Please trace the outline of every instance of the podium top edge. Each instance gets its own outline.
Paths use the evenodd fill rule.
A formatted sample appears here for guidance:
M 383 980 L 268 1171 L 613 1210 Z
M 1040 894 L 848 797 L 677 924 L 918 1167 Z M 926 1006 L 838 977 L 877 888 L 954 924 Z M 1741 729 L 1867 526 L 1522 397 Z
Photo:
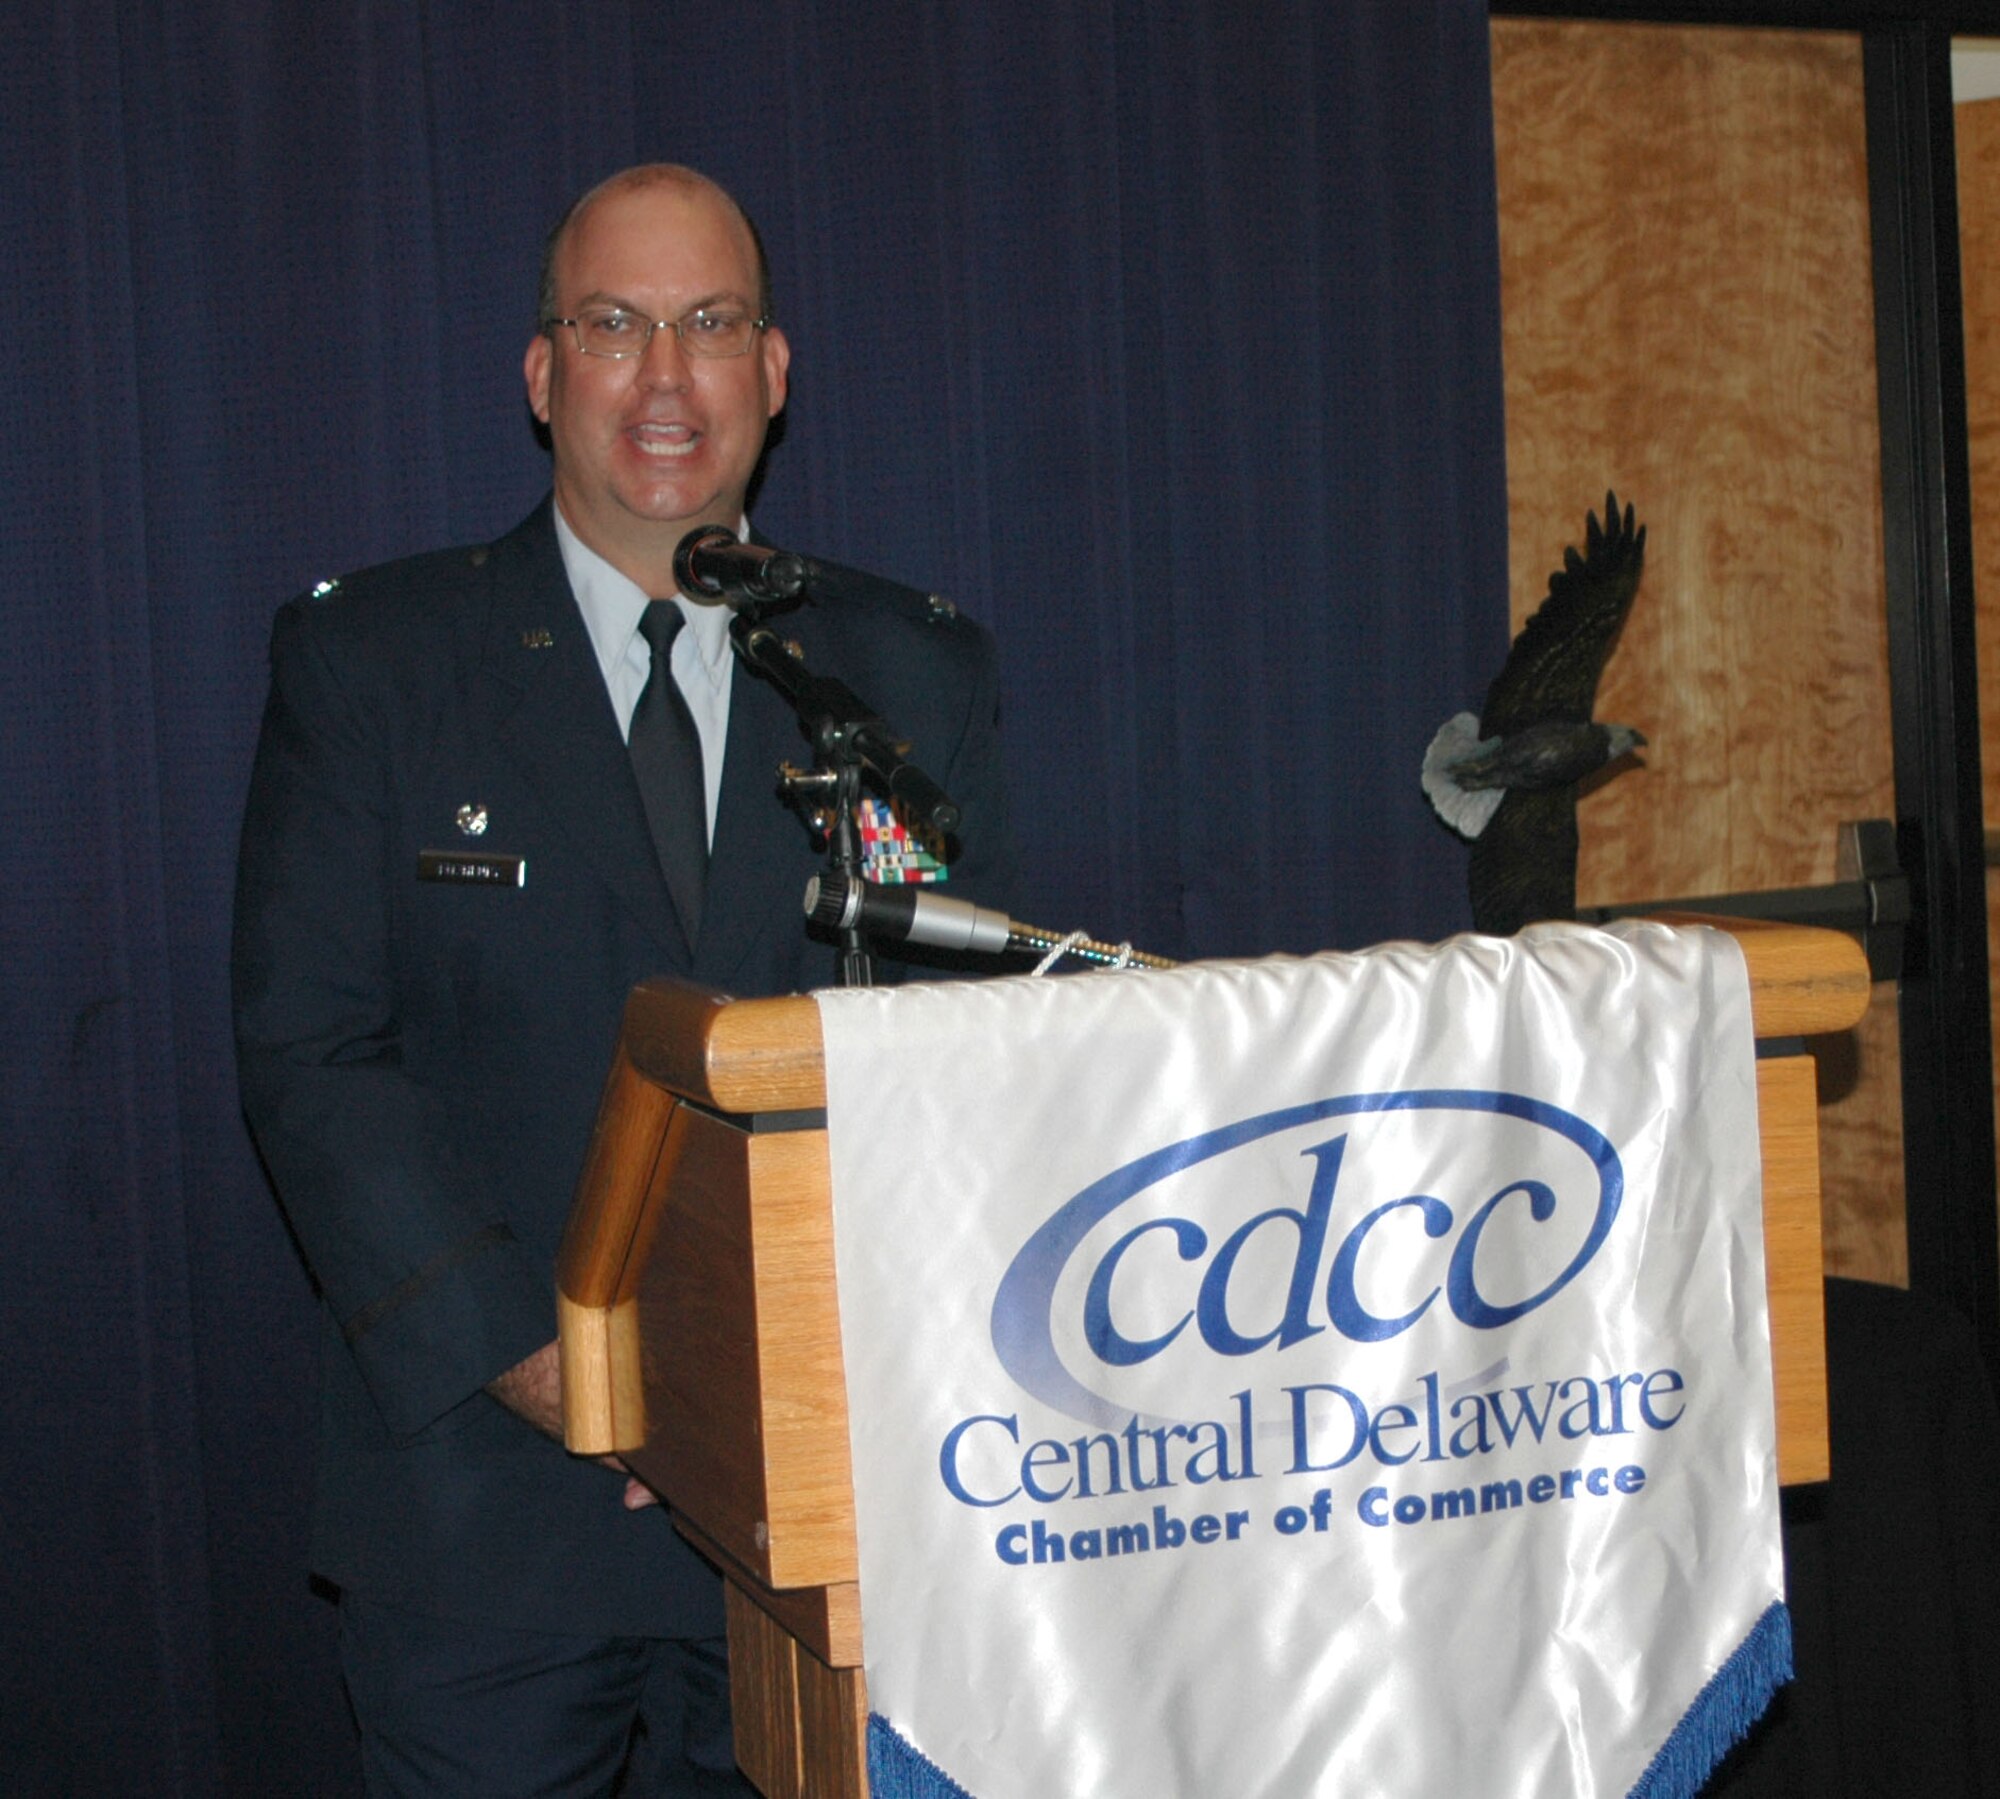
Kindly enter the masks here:
M 655 1084 L 720 1111 L 736 1113 L 807 1110 L 825 1105 L 824 1053 L 817 1006 L 808 995 L 742 1001 L 684 980 L 660 977 L 639 984 L 628 998 L 623 1025 L 624 1049 L 635 1070 Z
M 1873 988 L 1866 955 L 1858 940 L 1837 930 L 1771 921 L 1662 912 L 1657 921 L 1673 925 L 1702 925 L 1724 931 L 1736 938 L 1744 954 L 1751 987 L 1753 1028 L 1759 1039 L 1829 1034 L 1854 1027 L 1867 1012 Z
M 684 980 L 662 976 L 636 986 L 627 1002 L 623 1046 L 634 1068 L 650 1082 L 722 1112 L 745 1113 L 812 1109 L 825 1105 L 824 1049 L 817 1006 L 809 995 L 740 1000 Z M 1717 927 L 1735 937 L 1744 951 L 1751 987 L 1753 1029 L 1759 1038 L 1809 1037 L 1850 1029 L 1866 1013 L 1872 990 L 1866 955 L 1854 938 L 1830 929 L 1744 919 L 1663 913 L 1660 923 Z

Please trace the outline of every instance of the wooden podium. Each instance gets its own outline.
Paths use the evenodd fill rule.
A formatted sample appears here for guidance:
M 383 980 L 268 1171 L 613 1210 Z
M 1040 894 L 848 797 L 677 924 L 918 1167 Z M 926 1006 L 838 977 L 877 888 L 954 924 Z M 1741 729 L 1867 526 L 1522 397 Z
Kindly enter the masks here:
M 868 1793 L 856 1535 L 832 1236 L 822 1043 L 816 1006 L 806 997 L 743 1001 L 665 979 L 633 990 L 557 1267 L 566 1437 L 575 1453 L 617 1453 L 672 1504 L 676 1526 L 725 1574 L 737 1760 L 768 1799 L 861 1799 Z M 1869 1003 L 1869 972 L 1858 944 L 1832 931 L 1711 919 L 1741 940 L 1750 971 L 1754 1030 L 1769 1052 L 1757 1064 L 1780 1477 L 1787 1485 L 1826 1479 L 1828 1467 L 1817 1117 L 1813 1058 L 1791 1040 L 1851 1028 Z

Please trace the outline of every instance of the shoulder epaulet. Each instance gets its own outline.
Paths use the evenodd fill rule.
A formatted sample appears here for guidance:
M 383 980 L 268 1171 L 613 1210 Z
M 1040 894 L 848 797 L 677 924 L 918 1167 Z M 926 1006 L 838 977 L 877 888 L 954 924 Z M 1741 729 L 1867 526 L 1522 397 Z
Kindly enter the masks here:
M 942 594 L 915 589 L 896 581 L 830 563 L 821 563 L 814 591 L 815 600 L 884 611 L 917 623 L 938 627 L 963 628 L 967 623 L 956 604 Z
M 343 595 L 358 598 L 378 590 L 399 588 L 414 579 L 449 579 L 453 574 L 479 570 L 487 564 L 493 546 L 487 543 L 425 553 L 389 562 L 365 566 L 341 576 L 324 579 L 312 585 L 305 596 L 312 601 L 327 601 Z
M 962 616 L 956 604 L 941 594 L 928 593 L 896 583 L 883 581 L 853 596 L 862 604 L 879 606 L 912 620 L 936 626 L 949 626 L 959 623 Z

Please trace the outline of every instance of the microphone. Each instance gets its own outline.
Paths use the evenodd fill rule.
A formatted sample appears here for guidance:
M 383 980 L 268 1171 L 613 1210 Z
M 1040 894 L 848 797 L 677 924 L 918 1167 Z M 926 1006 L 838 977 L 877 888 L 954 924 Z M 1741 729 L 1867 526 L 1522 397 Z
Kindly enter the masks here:
M 810 565 L 800 555 L 738 540 L 735 532 L 724 526 L 710 524 L 697 527 L 682 538 L 673 558 L 673 571 L 681 592 L 686 596 L 725 600 L 732 605 L 783 600 L 796 596 L 807 583 Z
M 1168 969 L 1177 966 L 1172 960 L 1132 949 L 1129 943 L 1114 946 L 1092 939 L 1080 930 L 1063 933 L 1016 921 L 998 912 L 912 885 L 880 885 L 830 870 L 808 880 L 803 906 L 809 922 L 836 929 L 854 929 L 888 942 L 911 942 L 947 950 L 997 954 L 1007 951 L 1045 953 L 1044 968 L 1063 955 L 1100 967 Z
M 1008 949 L 1015 927 L 1006 915 L 964 901 L 945 897 L 915 885 L 879 885 L 830 872 L 810 878 L 805 891 L 805 914 L 810 921 L 834 928 L 855 928 L 888 942 L 910 942 L 953 951 L 968 950 L 995 955 Z

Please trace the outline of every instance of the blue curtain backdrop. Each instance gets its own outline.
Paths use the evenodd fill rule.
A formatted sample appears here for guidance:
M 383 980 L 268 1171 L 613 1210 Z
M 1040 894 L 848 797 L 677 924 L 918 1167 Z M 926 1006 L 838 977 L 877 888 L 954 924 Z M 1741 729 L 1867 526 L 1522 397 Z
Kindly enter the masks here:
M 1484 0 L 1078 0 L 1037 7 L 895 0 L 863 9 L 788 0 L 729 10 L 652 0 L 15 0 L 0 78 L 0 376 L 10 521 L 0 532 L 0 798 L 4 1211 L 0 1346 L 9 1413 L 0 1497 L 0 1783 L 11 1792 L 349 1792 L 354 1781 L 324 1604 L 300 1567 L 311 1466 L 312 1300 L 237 1116 L 223 976 L 235 839 L 275 606 L 321 575 L 510 526 L 546 485 L 518 380 L 541 234 L 575 190 L 638 158 L 691 160 L 736 190 L 764 226 L 796 355 L 792 410 L 757 512 L 772 539 L 945 590 L 1000 636 L 1014 799 L 1030 864 L 1028 917 L 1183 955 L 1314 949 L 1459 928 L 1464 857 L 1426 814 L 1415 771 L 1432 725 L 1478 693 L 1505 649 L 1506 602 L 1496 234 Z

